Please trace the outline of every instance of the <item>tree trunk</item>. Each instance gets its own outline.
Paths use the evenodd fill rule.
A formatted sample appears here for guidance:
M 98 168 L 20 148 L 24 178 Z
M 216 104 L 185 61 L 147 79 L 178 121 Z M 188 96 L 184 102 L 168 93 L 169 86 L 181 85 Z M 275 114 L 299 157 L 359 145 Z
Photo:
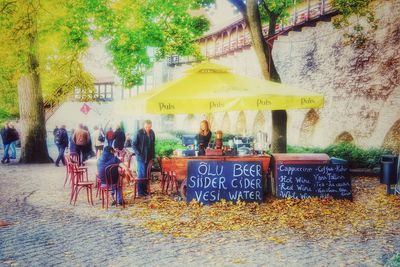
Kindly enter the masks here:
M 20 163 L 48 163 L 52 161 L 48 153 L 46 138 L 45 117 L 43 103 L 43 99 L 39 75 L 38 72 L 38 61 L 35 55 L 31 53 L 29 56 L 29 73 L 21 77 L 18 84 L 20 117 L 21 125 L 21 154 Z
M 261 69 L 265 79 L 277 82 L 281 82 L 280 77 L 276 69 L 272 56 L 272 41 L 269 47 L 262 33 L 262 27 L 258 4 L 256 0 L 248 0 L 246 6 L 246 11 L 244 15 L 252 37 L 253 45 L 255 51 L 260 64 Z M 273 128 L 272 133 L 272 144 L 271 151 L 277 153 L 286 153 L 287 149 L 287 114 L 285 110 L 274 110 L 272 113 L 272 124 Z M 278 15 L 277 15 L 269 11 L 269 16 L 270 20 L 269 25 L 269 35 L 275 34 L 275 28 Z
M 277 153 L 286 153 L 287 151 L 287 114 L 285 110 L 275 110 L 273 111 L 272 112 L 272 123 L 273 127 L 272 134 L 271 151 Z

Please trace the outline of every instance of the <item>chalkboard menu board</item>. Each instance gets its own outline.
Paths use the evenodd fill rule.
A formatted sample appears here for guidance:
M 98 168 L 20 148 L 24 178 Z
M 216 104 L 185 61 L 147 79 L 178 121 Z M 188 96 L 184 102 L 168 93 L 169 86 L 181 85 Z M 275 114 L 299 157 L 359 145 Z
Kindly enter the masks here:
M 347 164 L 328 164 L 324 165 L 314 164 L 278 164 L 275 166 L 276 184 L 276 193 L 278 197 L 287 198 L 296 198 L 300 199 L 312 197 L 319 197 L 323 198 L 332 197 L 336 199 L 352 199 L 351 184 L 348 167 Z
M 187 189 L 186 198 L 188 202 L 195 200 L 207 204 L 213 203 L 223 199 L 235 202 L 239 200 L 249 202 L 260 202 L 263 200 L 262 177 L 262 166 L 261 161 L 233 161 L 235 162 L 206 160 L 204 161 L 188 161 L 187 184 Z

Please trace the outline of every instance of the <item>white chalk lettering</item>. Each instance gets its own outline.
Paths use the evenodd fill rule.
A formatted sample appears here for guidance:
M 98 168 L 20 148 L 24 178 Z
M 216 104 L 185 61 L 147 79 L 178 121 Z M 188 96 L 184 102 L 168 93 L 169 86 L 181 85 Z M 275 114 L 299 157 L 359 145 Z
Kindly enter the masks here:
M 296 185 L 298 191 L 301 191 L 312 192 L 312 189 L 309 187 L 302 185 Z
M 216 165 L 214 169 L 212 169 L 211 165 L 205 162 L 201 162 L 199 165 L 198 169 L 198 173 L 202 175 L 216 176 L 220 176 L 222 174 L 223 170 L 223 166 L 221 165 Z
M 286 198 L 297 198 L 297 196 L 295 192 L 281 192 L 280 195 L 281 197 Z
M 191 176 L 189 179 L 188 187 L 190 188 L 194 188 L 196 186 L 196 182 L 197 178 L 196 176 Z
M 234 177 L 243 176 L 243 175 L 249 177 L 256 177 L 256 175 L 260 176 L 261 174 L 261 170 L 260 165 L 254 164 L 243 164 L 245 165 L 237 164 L 235 162 L 233 170 L 233 175 Z
M 225 183 L 226 182 L 226 178 L 225 177 L 221 177 L 197 176 L 191 176 L 189 179 L 188 187 L 191 188 L 202 188 L 207 189 L 205 188 L 223 189 L 227 189 L 227 187 Z
M 326 165 L 322 166 L 319 166 L 317 169 L 317 171 L 322 173 L 325 174 L 329 173 L 334 171 L 334 168 L 330 166 Z
M 293 181 L 292 182 L 292 177 L 288 177 L 284 175 L 283 175 L 278 178 L 280 182 L 287 183 L 292 183 Z
M 294 172 L 304 172 L 308 173 L 313 171 L 313 168 L 305 167 L 300 167 L 286 166 L 282 164 L 282 165 L 279 166 L 279 171 L 282 172 L 286 172 L 288 176 L 289 175 L 293 175 Z
M 295 177 L 296 181 L 296 183 L 298 183 L 311 184 L 311 181 L 310 180 L 303 177 Z
M 311 198 L 311 196 L 306 193 L 300 193 L 300 198 L 303 199 L 307 198 Z
M 284 183 L 282 183 L 279 185 L 280 189 L 280 190 L 284 191 L 288 191 L 288 190 L 292 191 L 293 189 L 293 184 L 291 185 L 287 185 Z

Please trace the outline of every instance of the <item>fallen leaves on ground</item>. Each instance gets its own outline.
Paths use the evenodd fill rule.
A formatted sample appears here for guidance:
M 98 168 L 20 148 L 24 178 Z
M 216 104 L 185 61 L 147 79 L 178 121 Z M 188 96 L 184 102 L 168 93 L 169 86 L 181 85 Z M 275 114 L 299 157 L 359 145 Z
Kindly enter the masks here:
M 400 196 L 386 195 L 386 189 L 384 185 L 380 185 L 376 178 L 361 177 L 353 180 L 353 201 L 345 200 L 323 199 L 313 198 L 300 200 L 294 199 L 269 199 L 263 204 L 239 202 L 235 204 L 223 201 L 207 206 L 195 202 L 187 203 L 183 201 L 175 201 L 171 197 L 158 194 L 152 196 L 151 200 L 136 201 L 129 211 L 128 219 L 139 219 L 143 227 L 153 232 L 158 232 L 168 235 L 191 238 L 214 232 L 225 231 L 245 231 L 247 236 L 268 240 L 277 244 L 285 244 L 286 240 L 278 233 L 290 231 L 309 239 L 328 238 L 332 239 L 352 235 L 358 236 L 365 240 L 371 239 L 388 233 L 399 234 L 400 210 Z
M 0 227 L 5 227 L 10 225 L 11 224 L 5 221 L 1 220 L 0 221 Z

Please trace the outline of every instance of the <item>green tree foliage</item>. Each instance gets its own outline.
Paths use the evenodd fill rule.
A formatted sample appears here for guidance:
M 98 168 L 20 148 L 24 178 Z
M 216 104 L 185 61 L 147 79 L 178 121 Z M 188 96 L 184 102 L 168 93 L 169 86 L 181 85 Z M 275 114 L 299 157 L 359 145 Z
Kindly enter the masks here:
M 288 146 L 288 153 L 327 153 L 330 157 L 334 157 L 341 158 L 347 160 L 351 168 L 375 168 L 380 166 L 382 155 L 386 154 L 390 154 L 393 152 L 386 149 L 378 148 L 373 148 L 363 149 L 354 145 L 354 144 L 342 142 L 341 143 L 333 144 L 328 146 L 324 148 L 316 147 L 308 147 Z
M 372 0 L 333 0 L 332 5 L 339 11 L 340 15 L 334 18 L 333 22 L 334 28 L 342 28 L 349 27 L 351 23 L 350 18 L 353 17 L 355 18 L 355 22 L 353 23 L 352 27 L 347 29 L 344 35 L 347 44 L 352 44 L 358 48 L 362 48 L 368 39 L 368 37 L 371 33 L 377 29 L 377 24 L 372 7 Z
M 99 0 L 97 4 L 92 6 L 98 9 L 102 5 L 101 12 L 98 12 L 94 21 L 95 27 L 100 29 L 96 36 L 107 41 L 107 47 L 112 56 L 112 62 L 118 74 L 122 79 L 124 86 L 128 88 L 142 83 L 142 75 L 151 67 L 152 63 L 148 50 L 152 47 L 155 51 L 155 59 L 161 59 L 173 54 L 185 56 L 192 55 L 200 58 L 200 52 L 198 46 L 193 42 L 196 38 L 201 36 L 209 27 L 209 23 L 205 16 L 201 15 L 196 15 L 196 11 L 202 6 L 210 4 L 212 0 L 183 0 L 179 1 L 169 0 L 150 0 L 146 1 L 136 0 L 118 0 L 111 3 Z
M 26 1 L 22 0 L 1 0 L 0 5 L 0 54 L 2 61 L 0 68 L 0 99 L 9 105 L 1 105 L 9 114 L 14 115 L 18 113 L 18 106 L 16 89 L 19 78 L 29 72 L 28 59 L 30 53 L 35 54 L 38 59 L 38 68 L 43 92 L 47 105 L 52 105 L 62 100 L 77 87 L 87 90 L 92 89 L 92 77 L 85 72 L 81 63 L 82 56 L 89 44 L 90 22 L 89 17 L 91 16 L 84 0 L 65 1 L 37 0 Z M 34 44 L 30 43 L 34 39 Z

